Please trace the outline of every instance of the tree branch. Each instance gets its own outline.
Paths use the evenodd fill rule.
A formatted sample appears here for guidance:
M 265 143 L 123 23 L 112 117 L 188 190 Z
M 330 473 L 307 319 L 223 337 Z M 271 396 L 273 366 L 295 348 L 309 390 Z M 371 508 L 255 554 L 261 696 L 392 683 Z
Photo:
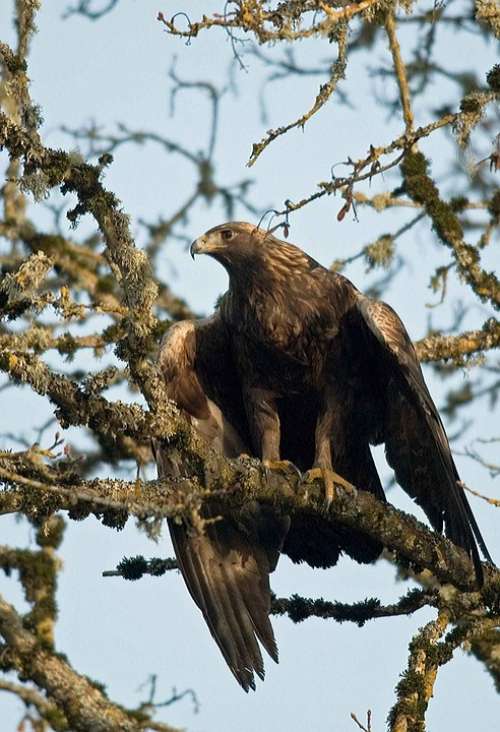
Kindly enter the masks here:
M 325 619 L 333 619 L 340 623 L 348 621 L 353 622 L 362 627 L 367 621 L 380 618 L 409 615 L 427 605 L 435 605 L 437 596 L 436 591 L 416 590 L 411 590 L 398 602 L 384 607 L 377 598 L 372 598 L 352 604 L 327 601 L 322 598 L 317 599 L 305 598 L 295 594 L 290 598 L 273 598 L 271 608 L 271 614 L 280 615 L 287 615 L 295 623 L 301 622 L 307 618 L 314 617 Z
M 434 230 L 441 241 L 450 249 L 457 265 L 458 272 L 463 279 L 483 302 L 489 302 L 495 309 L 500 309 L 500 282 L 493 271 L 489 272 L 482 269 L 480 265 L 480 254 L 477 248 L 464 242 L 462 226 L 450 204 L 441 199 L 438 188 L 428 174 L 429 163 L 421 152 L 407 152 L 401 167 L 405 189 L 412 199 L 423 205 L 432 222 Z
M 34 689 L 2 679 L 0 679 L 0 690 L 8 692 L 18 697 L 28 708 L 32 706 L 36 709 L 40 717 L 49 724 L 52 722 L 52 727 L 56 722 L 65 726 L 61 728 L 67 728 L 68 723 L 62 711 L 52 702 L 46 699 Z
M 395 16 L 393 12 L 389 11 L 386 18 L 385 27 L 393 60 L 395 74 L 399 88 L 404 120 L 407 134 L 411 134 L 413 130 L 414 117 L 411 107 L 411 100 L 406 68 L 402 58 L 400 45 L 397 37 Z
M 292 517 L 310 515 L 362 531 L 396 553 L 402 560 L 431 571 L 441 583 L 450 582 L 462 591 L 477 591 L 474 569 L 464 550 L 430 530 L 411 516 L 379 501 L 369 493 L 359 489 L 356 496 L 339 494 L 328 509 L 324 506 L 324 487 L 318 479 L 314 484 L 304 483 L 292 471 L 286 476 L 269 473 L 258 460 L 250 458 L 227 460 L 209 450 L 206 459 L 202 459 L 204 469 L 198 473 L 199 478 L 141 482 L 139 489 L 137 482 L 110 480 L 69 481 L 62 485 L 42 472 L 38 480 L 33 478 L 33 469 L 28 477 L 23 476 L 21 463 L 16 465 L 17 473 L 12 472 L 8 458 L 0 459 L 0 476 L 10 488 L 0 495 L 0 511 L 33 511 L 33 493 L 22 486 L 38 489 L 43 494 L 37 498 L 49 512 L 62 509 L 71 511 L 80 504 L 86 512 L 105 513 L 109 523 L 109 508 L 141 517 L 152 516 L 186 516 L 202 514 L 206 504 L 215 515 L 237 515 L 246 502 L 256 500 Z M 487 604 L 499 603 L 500 571 L 489 565 L 484 565 L 485 583 L 481 591 Z
M 436 620 L 429 623 L 416 634 L 409 646 L 410 652 L 408 666 L 397 686 L 398 699 L 388 716 L 391 732 L 422 732 L 425 728 L 425 715 L 429 701 L 433 694 L 434 685 L 439 667 L 450 661 L 456 649 L 463 644 L 484 638 L 490 631 L 497 632 L 498 619 L 475 619 L 458 625 L 448 633 L 444 641 L 438 642 L 445 632 L 450 620 L 450 612 L 446 609 L 441 609 Z
M 331 97 L 335 90 L 339 81 L 345 76 L 347 48 L 347 33 L 345 28 L 339 34 L 337 39 L 338 51 L 338 58 L 332 65 L 330 69 L 330 79 L 324 84 L 322 84 L 314 102 L 310 109 L 293 122 L 273 130 L 269 130 L 264 138 L 258 143 L 254 143 L 252 147 L 252 152 L 247 165 L 249 167 L 253 166 L 267 146 L 277 138 L 285 134 L 292 129 L 300 127 L 303 131 L 306 122 L 324 106 Z
M 330 7 L 326 2 L 312 2 L 308 0 L 298 3 L 293 3 L 290 9 L 287 3 L 280 3 L 275 10 L 265 11 L 259 4 L 242 0 L 235 0 L 236 9 L 223 15 L 216 14 L 211 18 L 204 15 L 202 20 L 192 23 L 184 13 L 177 13 L 188 19 L 189 30 L 180 30 L 175 24 L 176 15 L 169 21 L 161 11 L 156 18 L 165 26 L 169 34 L 190 39 L 196 37 L 200 31 L 215 27 L 219 27 L 227 30 L 239 28 L 244 31 L 254 33 L 259 43 L 273 42 L 282 40 L 287 42 L 316 36 L 327 36 L 333 32 L 338 24 L 349 20 L 355 16 L 377 6 L 380 0 L 362 0 L 358 3 L 353 3 L 339 9 Z M 316 19 L 316 12 L 322 12 L 325 17 L 317 24 L 314 19 L 309 27 L 301 28 L 298 22 L 301 15 L 312 11 Z
M 494 318 L 489 318 L 480 330 L 470 331 L 454 336 L 432 334 L 418 341 L 414 344 L 420 361 L 424 363 L 451 359 L 456 365 L 461 365 L 465 357 L 479 352 L 483 352 L 500 347 L 500 322 Z
M 407 669 L 397 687 L 398 700 L 389 715 L 390 732 L 418 732 L 425 729 L 425 715 L 432 693 L 439 663 L 436 658 L 434 648 L 446 630 L 450 618 L 446 611 L 440 611 L 436 620 L 429 623 L 413 638 L 410 644 L 410 655 Z
M 0 632 L 8 647 L 3 649 L 1 664 L 6 670 L 16 670 L 23 678 L 32 680 L 38 687 L 44 689 L 51 701 L 60 709 L 71 726 L 76 730 L 99 732 L 115 732 L 119 730 L 126 732 L 137 732 L 147 726 L 121 707 L 109 701 L 98 686 L 85 677 L 75 672 L 65 659 L 46 650 L 37 642 L 36 637 L 23 627 L 21 619 L 13 607 L 0 596 Z

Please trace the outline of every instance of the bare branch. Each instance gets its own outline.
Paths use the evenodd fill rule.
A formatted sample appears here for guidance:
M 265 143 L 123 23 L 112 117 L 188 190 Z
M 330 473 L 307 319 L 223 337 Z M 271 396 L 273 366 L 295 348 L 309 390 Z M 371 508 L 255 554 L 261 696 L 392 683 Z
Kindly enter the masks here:
M 396 32 L 396 23 L 394 13 L 389 11 L 386 18 L 385 26 L 393 59 L 395 75 L 398 83 L 406 130 L 406 133 L 410 136 L 413 131 L 414 119 L 411 107 L 410 93 L 405 65 L 402 58 L 400 46 Z
M 310 118 L 324 106 L 331 97 L 335 90 L 340 80 L 344 77 L 346 65 L 347 43 L 347 32 L 345 28 L 337 35 L 338 56 L 337 60 L 333 63 L 330 69 L 330 78 L 328 82 L 322 84 L 312 107 L 297 120 L 284 126 L 268 131 L 265 137 L 258 143 L 253 144 L 250 158 L 247 164 L 249 167 L 253 166 L 266 147 L 277 138 L 285 134 L 292 129 L 300 127 L 303 131 L 305 125 Z

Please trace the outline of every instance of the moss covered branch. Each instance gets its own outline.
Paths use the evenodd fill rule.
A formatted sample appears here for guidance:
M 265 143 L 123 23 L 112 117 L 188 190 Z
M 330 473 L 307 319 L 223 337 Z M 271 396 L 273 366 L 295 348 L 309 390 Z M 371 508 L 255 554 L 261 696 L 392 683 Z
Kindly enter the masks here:
M 436 644 L 446 631 L 449 621 L 449 614 L 445 611 L 441 611 L 436 620 L 429 623 L 413 638 L 410 644 L 410 652 L 408 666 L 397 686 L 397 693 L 398 699 L 388 718 L 391 732 L 425 732 L 425 715 L 430 698 L 432 697 L 439 661 L 436 651 Z
M 427 336 L 414 344 L 420 361 L 424 363 L 451 360 L 458 365 L 462 365 L 465 358 L 476 353 L 492 350 L 500 347 L 500 322 L 493 317 L 486 321 L 481 329 L 477 330 L 464 332 L 456 336 L 433 334 Z
M 354 622 L 360 627 L 370 620 L 411 614 L 428 605 L 436 604 L 436 593 L 431 591 L 412 590 L 398 602 L 390 605 L 384 605 L 376 598 L 371 598 L 352 604 L 328 601 L 321 598 L 317 599 L 304 598 L 296 594 L 289 598 L 272 598 L 271 614 L 280 615 L 287 615 L 295 624 L 308 618 L 315 617 L 325 619 L 333 619 L 340 623 L 345 622 Z
M 500 308 L 500 282 L 494 272 L 489 272 L 481 268 L 479 249 L 464 242 L 463 228 L 452 206 L 441 198 L 438 188 L 429 174 L 429 163 L 423 154 L 419 152 L 407 152 L 401 167 L 405 190 L 412 199 L 423 205 L 432 222 L 433 228 L 441 242 L 451 249 L 460 276 L 483 302 L 488 302 L 498 309 Z
M 117 521 L 123 526 L 123 512 L 141 517 L 154 516 L 190 516 L 192 512 L 202 513 L 205 505 L 223 515 L 237 515 L 247 501 L 256 500 L 292 517 L 310 515 L 362 531 L 396 553 L 401 560 L 421 569 L 429 569 L 441 583 L 450 583 L 464 591 L 477 591 L 475 575 L 471 562 L 462 549 L 432 531 L 407 514 L 379 501 L 370 493 L 360 490 L 357 496 L 339 495 L 327 510 L 324 503 L 324 487 L 318 479 L 314 484 L 304 483 L 292 470 L 289 476 L 270 474 L 257 459 L 226 460 L 209 451 L 206 459 L 199 455 L 197 478 L 142 482 L 139 490 L 137 482 L 114 480 L 77 480 L 69 478 L 64 482 L 58 483 L 53 472 L 48 476 L 42 470 L 37 478 L 32 469 L 27 475 L 19 461 L 13 466 L 7 455 L 0 459 L 0 477 L 8 487 L 0 497 L 0 512 L 11 511 L 31 512 L 35 504 L 38 511 L 51 513 L 61 509 L 77 512 L 79 519 L 91 512 L 106 518 L 106 523 L 113 525 L 112 512 L 117 511 Z M 500 574 L 496 568 L 485 564 L 485 584 L 482 591 L 489 605 L 497 607 L 499 600 Z M 31 489 L 37 490 L 36 500 Z
M 267 43 L 281 41 L 294 41 L 317 36 L 328 37 L 335 31 L 336 27 L 361 13 L 367 14 L 381 4 L 381 0 L 362 0 L 358 3 L 351 3 L 342 8 L 331 7 L 327 2 L 306 0 L 290 3 L 279 3 L 275 9 L 265 10 L 257 0 L 234 0 L 235 9 L 221 15 L 217 13 L 210 17 L 204 15 L 201 20 L 192 22 L 188 18 L 188 27 L 185 31 L 175 24 L 176 15 L 170 20 L 162 13 L 158 13 L 158 19 L 171 35 L 192 39 L 201 32 L 213 28 L 222 28 L 228 30 L 240 30 L 254 34 L 259 43 Z M 307 19 L 311 12 L 314 14 L 312 23 L 307 23 Z M 300 25 L 303 16 L 306 20 L 304 26 Z
M 396 688 L 397 700 L 388 717 L 390 732 L 426 732 L 425 716 L 429 702 L 433 695 L 436 678 L 439 668 L 449 662 L 457 648 L 487 637 L 490 632 L 498 632 L 498 619 L 473 619 L 456 626 L 441 640 L 451 620 L 450 612 L 446 609 L 441 609 L 436 620 L 429 623 L 417 633 L 410 643 L 408 666 Z
M 154 409 L 158 403 L 157 396 L 163 396 L 167 400 L 163 385 L 154 366 L 148 362 L 146 355 L 152 346 L 152 335 L 157 324 L 152 310 L 158 293 L 147 256 L 136 248 L 129 230 L 128 217 L 121 210 L 119 201 L 114 195 L 105 189 L 101 181 L 102 167 L 90 165 L 62 151 L 45 148 L 31 137 L 25 130 L 0 112 L 0 148 L 7 148 L 11 157 L 24 160 L 24 180 L 35 174 L 42 175 L 45 188 L 59 187 L 63 193 L 77 193 L 79 204 L 67 215 L 74 223 L 82 214 L 89 213 L 94 216 L 104 237 L 111 258 L 119 273 L 126 306 L 128 310 L 124 324 L 128 334 L 122 344 L 122 357 L 128 361 L 133 376 L 139 384 L 150 407 Z
M 328 601 L 321 598 L 316 599 L 306 598 L 295 594 L 288 598 L 280 598 L 273 596 L 271 604 L 271 614 L 278 615 L 287 615 L 292 621 L 297 623 L 312 617 L 318 617 L 324 619 L 333 619 L 340 623 L 345 622 L 353 622 L 362 627 L 367 621 L 381 618 L 412 614 L 426 605 L 436 605 L 438 594 L 435 590 L 411 590 L 396 603 L 383 606 L 378 598 L 371 598 L 352 604 Z M 177 559 L 167 558 L 155 558 L 148 560 L 141 556 L 127 558 L 123 558 L 114 570 L 103 572 L 103 577 L 120 577 L 133 581 L 141 579 L 145 575 L 159 577 L 172 570 L 178 569 Z
M 42 720 L 51 726 L 55 732 L 62 732 L 69 729 L 69 725 L 65 716 L 61 710 L 52 702 L 47 700 L 43 695 L 32 688 L 16 683 L 4 679 L 0 679 L 0 690 L 14 695 L 23 702 L 27 709 L 34 708 Z
M 0 635 L 4 638 L 5 645 L 2 650 L 0 664 L 3 670 L 13 670 L 24 679 L 33 681 L 39 688 L 44 690 L 48 698 L 53 704 L 50 723 L 55 730 L 66 730 L 102 732 L 137 732 L 148 727 L 146 715 L 136 715 L 111 702 L 106 696 L 102 688 L 74 670 L 65 658 L 47 650 L 39 644 L 36 636 L 24 627 L 21 619 L 14 608 L 0 596 Z

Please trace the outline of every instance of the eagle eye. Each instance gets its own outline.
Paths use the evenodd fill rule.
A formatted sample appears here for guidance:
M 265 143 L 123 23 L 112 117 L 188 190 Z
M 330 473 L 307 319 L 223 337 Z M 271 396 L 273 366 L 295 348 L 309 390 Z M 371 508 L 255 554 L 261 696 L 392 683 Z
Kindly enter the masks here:
M 234 234 L 235 233 L 231 230 L 229 229 L 225 229 L 221 231 L 221 235 L 222 239 L 228 241 L 233 238 Z

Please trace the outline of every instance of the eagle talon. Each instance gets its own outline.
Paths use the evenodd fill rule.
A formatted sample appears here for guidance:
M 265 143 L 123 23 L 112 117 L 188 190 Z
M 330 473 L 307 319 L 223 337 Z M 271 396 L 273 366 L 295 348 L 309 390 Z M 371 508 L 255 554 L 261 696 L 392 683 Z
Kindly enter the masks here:
M 325 502 L 327 510 L 330 507 L 333 501 L 342 491 L 353 496 L 355 499 L 357 496 L 357 489 L 351 483 L 331 469 L 323 467 L 316 467 L 307 471 L 304 476 L 304 482 L 313 482 L 317 479 L 322 479 L 325 487 Z
M 264 467 L 268 470 L 280 472 L 287 474 L 293 471 L 299 478 L 303 478 L 298 468 L 291 461 L 285 460 L 263 460 Z

